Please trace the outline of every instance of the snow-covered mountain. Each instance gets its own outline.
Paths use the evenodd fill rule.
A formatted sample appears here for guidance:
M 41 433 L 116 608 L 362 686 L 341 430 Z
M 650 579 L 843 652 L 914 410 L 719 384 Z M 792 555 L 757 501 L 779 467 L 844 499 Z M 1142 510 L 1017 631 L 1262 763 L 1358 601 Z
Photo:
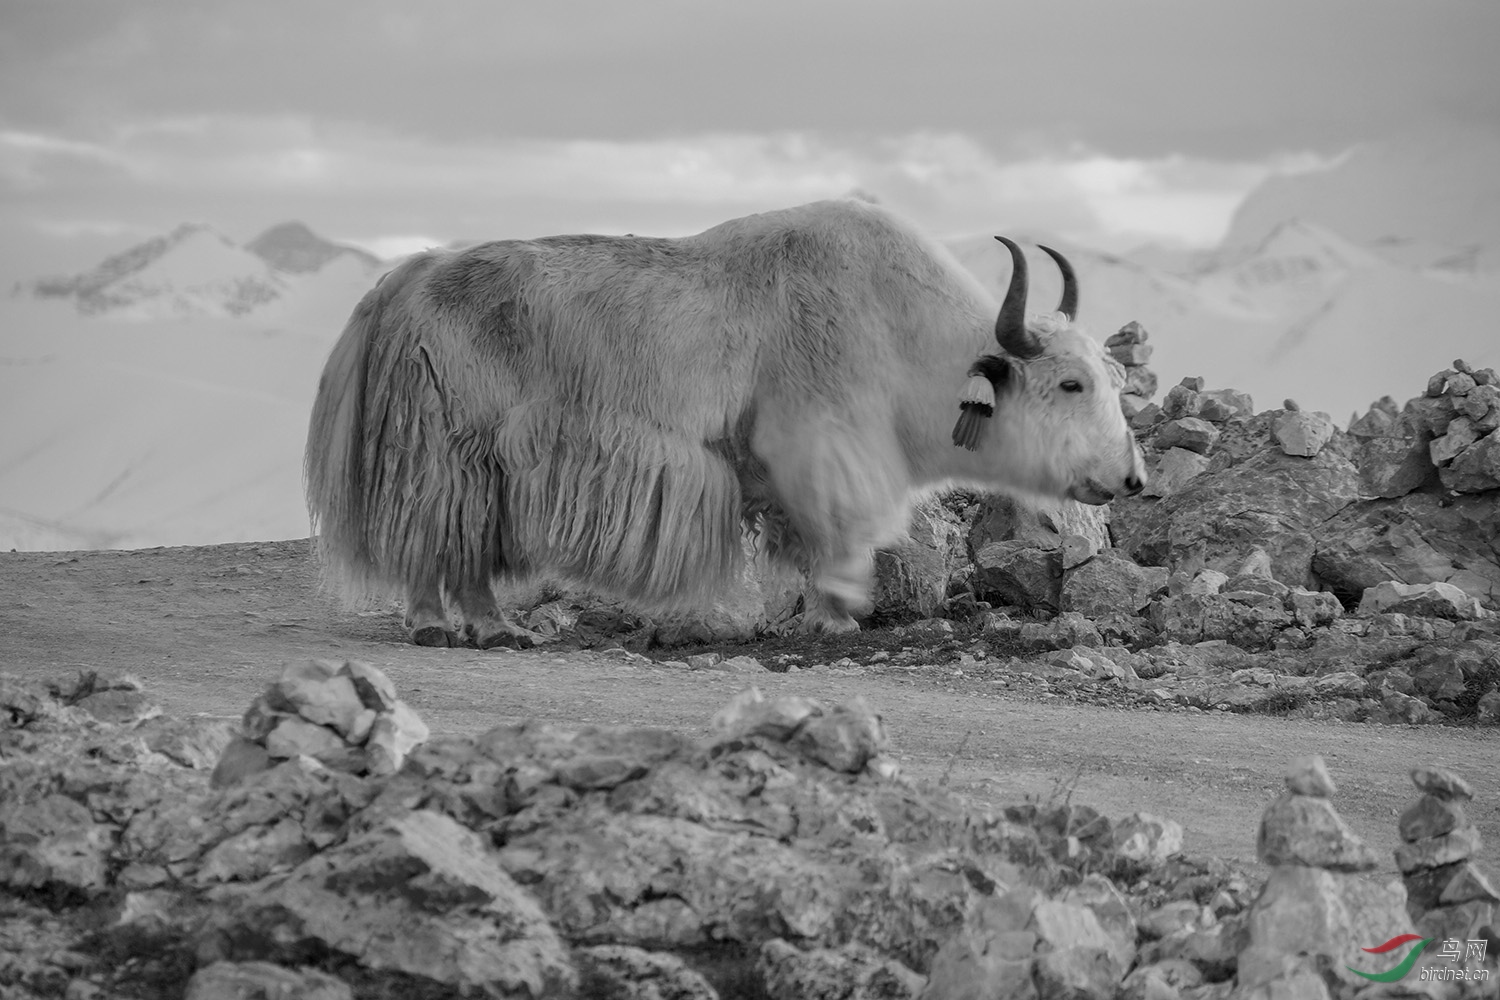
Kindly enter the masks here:
M 323 362 L 357 301 L 385 267 L 367 253 L 326 243 L 295 224 L 275 227 L 243 249 L 206 226 L 186 225 L 107 260 L 76 278 L 42 282 L 0 302 L 0 478 L 0 547 L 33 549 L 107 548 L 297 537 L 309 531 L 301 487 L 301 450 L 309 411 Z
M 1349 152 L 1333 169 L 1273 177 L 1260 186 L 1239 206 L 1222 248 L 1231 253 L 1259 246 L 1273 230 L 1292 218 L 1316 224 L 1355 243 L 1388 254 L 1392 261 L 1411 266 L 1494 272 L 1500 265 L 1500 130 L 1435 127 L 1360 145 Z M 1466 258 L 1473 263 L 1468 269 L 1460 265 Z
M 265 311 L 294 292 L 307 276 L 316 275 L 335 262 L 364 276 L 376 273 L 381 263 L 367 252 L 327 241 L 296 221 L 272 227 L 242 247 L 207 224 L 187 223 L 112 256 L 84 274 L 39 279 L 23 290 L 40 299 L 68 300 L 82 315 L 141 321 L 195 317 L 240 317 Z

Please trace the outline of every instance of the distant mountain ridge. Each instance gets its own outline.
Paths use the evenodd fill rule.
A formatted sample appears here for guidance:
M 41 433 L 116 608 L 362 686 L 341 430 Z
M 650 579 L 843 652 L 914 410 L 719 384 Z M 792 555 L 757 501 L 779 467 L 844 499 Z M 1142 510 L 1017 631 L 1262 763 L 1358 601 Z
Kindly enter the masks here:
M 90 270 L 77 275 L 41 278 L 21 289 L 40 299 L 68 299 L 80 314 L 138 320 L 195 317 L 244 317 L 284 298 L 303 279 L 316 276 L 335 261 L 353 263 L 358 270 L 374 272 L 382 263 L 370 253 L 326 240 L 295 220 L 273 226 L 242 247 L 206 223 L 185 223 L 160 236 L 153 237 L 108 258 Z
M 1271 177 L 1241 203 L 1220 248 L 1230 254 L 1260 244 L 1272 230 L 1293 218 L 1321 226 L 1350 241 L 1407 264 L 1469 271 L 1500 270 L 1500 129 L 1436 126 L 1356 146 L 1331 169 Z
M 293 274 L 316 273 L 331 261 L 343 255 L 350 255 L 372 269 L 381 263 L 378 258 L 364 250 L 326 240 L 300 221 L 290 221 L 273 226 L 246 244 L 245 248 L 263 259 L 277 270 Z

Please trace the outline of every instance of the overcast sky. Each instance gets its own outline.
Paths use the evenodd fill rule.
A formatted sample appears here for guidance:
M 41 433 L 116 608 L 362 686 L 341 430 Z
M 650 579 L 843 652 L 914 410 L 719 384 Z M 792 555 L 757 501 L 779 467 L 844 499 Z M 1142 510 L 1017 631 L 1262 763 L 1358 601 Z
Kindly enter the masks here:
M 1316 169 L 1355 143 L 1435 124 L 1500 123 L 1500 2 L 1485 0 L 930 0 L 919 2 L 780 0 L 544 0 L 359 0 L 0 0 L 0 278 L 92 263 L 90 256 L 190 220 L 210 222 L 239 241 L 290 217 L 329 235 L 397 253 L 430 242 L 576 231 L 692 232 L 731 216 L 864 188 L 940 234 L 986 230 L 1040 231 L 1115 250 L 1148 240 L 1211 245 L 1245 192 L 1272 171 Z

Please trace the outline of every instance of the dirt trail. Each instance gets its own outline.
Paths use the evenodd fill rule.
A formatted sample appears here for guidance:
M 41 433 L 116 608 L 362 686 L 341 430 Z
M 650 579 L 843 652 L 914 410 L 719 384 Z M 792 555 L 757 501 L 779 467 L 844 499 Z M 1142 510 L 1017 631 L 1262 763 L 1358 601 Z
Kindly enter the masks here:
M 1288 758 L 1317 752 L 1325 757 L 1340 789 L 1335 802 L 1345 819 L 1388 860 L 1397 842 L 1396 814 L 1415 797 L 1406 773 L 1415 763 L 1439 763 L 1465 774 L 1479 794 L 1470 811 L 1490 846 L 1500 844 L 1500 734 L 1496 730 L 1356 725 L 1217 713 L 1127 710 L 1034 700 L 953 679 L 944 672 L 814 671 L 750 676 L 636 664 L 590 652 L 435 650 L 408 646 L 395 613 L 345 611 L 317 594 L 306 541 L 114 552 L 0 553 L 0 670 L 31 676 L 54 676 L 82 667 L 129 671 L 139 676 L 168 713 L 237 716 L 287 660 L 305 656 L 356 657 L 386 670 L 412 705 L 438 734 L 475 734 L 496 724 L 534 718 L 572 727 L 585 724 L 661 726 L 700 736 L 712 714 L 733 694 L 753 681 L 769 695 L 794 692 L 833 702 L 861 694 L 884 716 L 896 755 L 910 777 L 939 781 L 982 801 L 1000 804 L 1066 794 L 1115 818 L 1140 809 L 1182 822 L 1189 851 L 1253 866 L 1255 833 L 1261 811 L 1279 789 Z

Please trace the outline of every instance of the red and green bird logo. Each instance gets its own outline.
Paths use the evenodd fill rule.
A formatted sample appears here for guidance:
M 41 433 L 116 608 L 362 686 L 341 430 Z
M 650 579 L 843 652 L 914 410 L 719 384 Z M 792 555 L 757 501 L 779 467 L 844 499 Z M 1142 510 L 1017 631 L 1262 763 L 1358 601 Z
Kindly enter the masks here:
M 1410 933 L 1394 937 L 1380 945 L 1362 949 L 1365 953 L 1376 954 L 1385 954 L 1411 941 L 1417 942 L 1397 966 L 1385 972 L 1379 973 L 1368 973 L 1346 965 L 1350 971 L 1368 980 L 1383 983 L 1395 982 L 1409 973 L 1424 949 L 1433 939 L 1423 938 L 1416 934 Z

